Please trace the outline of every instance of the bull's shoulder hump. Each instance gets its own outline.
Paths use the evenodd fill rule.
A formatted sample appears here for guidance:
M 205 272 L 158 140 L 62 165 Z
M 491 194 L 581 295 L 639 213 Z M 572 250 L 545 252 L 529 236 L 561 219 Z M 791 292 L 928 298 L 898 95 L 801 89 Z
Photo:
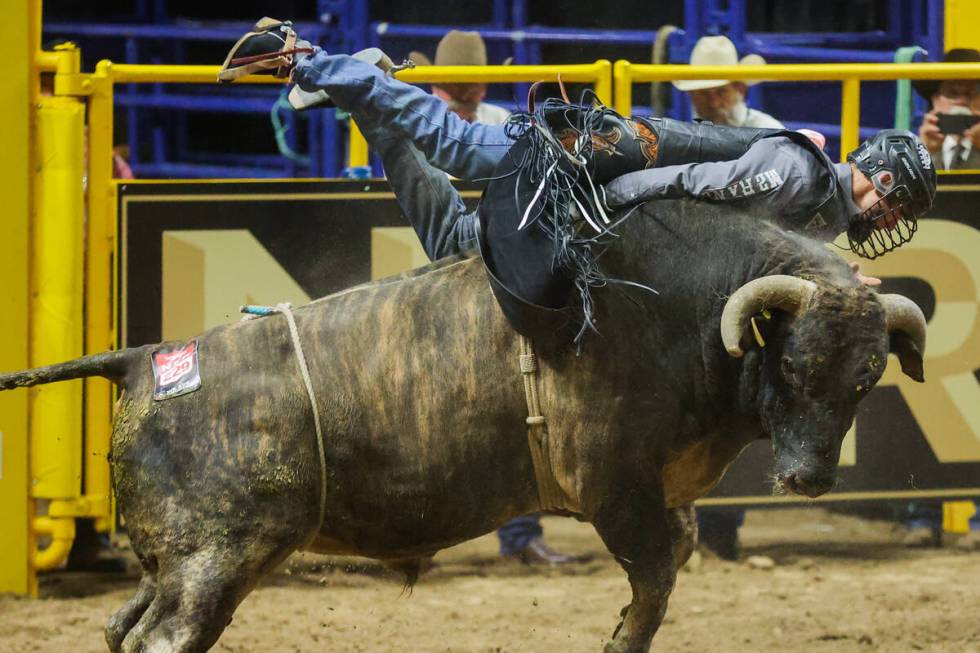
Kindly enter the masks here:
M 354 293 L 375 291 L 393 286 L 421 282 L 425 283 L 440 277 L 459 273 L 474 269 L 479 266 L 480 259 L 476 256 L 455 255 L 437 261 L 428 265 L 406 271 L 398 274 L 357 285 L 312 301 L 310 305 L 325 303 Z

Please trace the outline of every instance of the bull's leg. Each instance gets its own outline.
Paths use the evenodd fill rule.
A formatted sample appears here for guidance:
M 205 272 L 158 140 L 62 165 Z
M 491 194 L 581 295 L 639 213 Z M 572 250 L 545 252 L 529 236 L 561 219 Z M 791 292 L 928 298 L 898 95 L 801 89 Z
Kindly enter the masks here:
M 667 514 L 676 567 L 680 569 L 689 559 L 696 547 L 698 532 L 696 516 L 693 504 L 688 504 L 679 508 L 669 509 Z
M 143 615 L 151 603 L 156 593 L 156 584 L 150 572 L 144 569 L 143 575 L 135 595 L 118 611 L 108 621 L 105 628 L 105 636 L 109 650 L 113 653 L 119 653 L 124 638 Z
M 653 636 L 661 624 L 675 580 L 677 568 L 673 543 L 673 533 L 660 486 L 651 487 L 649 478 L 634 484 L 619 478 L 615 488 L 609 488 L 592 520 L 596 530 L 608 548 L 627 573 L 632 590 L 632 602 L 624 611 L 624 617 L 605 649 L 606 653 L 640 653 L 648 651 Z
M 209 650 L 230 622 L 234 610 L 261 576 L 286 557 L 294 548 L 256 539 L 249 542 L 223 542 L 207 546 L 187 555 L 160 556 L 155 592 L 149 605 L 122 641 L 122 653 L 188 653 Z

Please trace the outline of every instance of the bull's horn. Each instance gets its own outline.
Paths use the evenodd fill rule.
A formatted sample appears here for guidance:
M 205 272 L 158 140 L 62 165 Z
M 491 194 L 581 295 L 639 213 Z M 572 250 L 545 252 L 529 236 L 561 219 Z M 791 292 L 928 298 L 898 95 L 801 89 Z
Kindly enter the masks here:
M 742 286 L 731 295 L 725 305 L 721 319 L 721 333 L 724 345 L 729 354 L 737 358 L 745 355 L 741 345 L 741 340 L 746 331 L 750 318 L 765 308 L 775 308 L 794 313 L 808 304 L 816 289 L 816 284 L 798 277 L 786 275 L 770 275 L 752 281 Z
M 884 294 L 876 296 L 886 312 L 886 327 L 888 332 L 899 331 L 905 332 L 917 347 L 920 354 L 925 353 L 926 335 L 926 322 L 923 312 L 917 304 L 907 297 L 897 294 Z

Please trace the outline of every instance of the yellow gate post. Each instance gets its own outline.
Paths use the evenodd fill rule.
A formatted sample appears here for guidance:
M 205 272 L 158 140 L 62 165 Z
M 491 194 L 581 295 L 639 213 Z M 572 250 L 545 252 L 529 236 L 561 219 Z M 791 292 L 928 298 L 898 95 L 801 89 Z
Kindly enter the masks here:
M 0 84 L 0 124 L 5 125 L 4 152 L 0 160 L 0 177 L 3 181 L 4 193 L 3 237 L 0 241 L 0 278 L 4 282 L 0 296 L 0 370 L 18 370 L 28 366 L 28 256 L 29 218 L 31 206 L 30 113 L 34 92 L 31 77 L 31 62 L 39 37 L 40 17 L 33 21 L 27 0 L 11 0 L 0 5 L 0 16 L 10 33 L 0 41 L 0 60 L 7 62 L 4 84 Z M 29 496 L 29 482 L 27 392 L 0 392 L 0 504 L 3 508 L 0 526 L 0 592 L 36 595 L 36 579 L 30 564 L 34 548 L 29 524 L 33 514 Z
M 83 350 L 83 228 L 85 221 L 82 181 L 84 174 L 84 104 L 74 97 L 42 97 L 38 103 L 34 141 L 36 165 L 31 234 L 30 367 L 38 367 L 80 357 Z M 51 537 L 51 544 L 35 557 L 35 568 L 40 571 L 54 568 L 66 559 L 74 538 L 74 514 L 58 514 L 63 502 L 77 502 L 82 490 L 82 380 L 30 388 L 29 395 L 31 456 L 31 493 L 34 498 L 50 500 L 47 518 L 34 521 L 35 532 Z M 78 51 L 70 50 L 58 54 L 75 59 Z

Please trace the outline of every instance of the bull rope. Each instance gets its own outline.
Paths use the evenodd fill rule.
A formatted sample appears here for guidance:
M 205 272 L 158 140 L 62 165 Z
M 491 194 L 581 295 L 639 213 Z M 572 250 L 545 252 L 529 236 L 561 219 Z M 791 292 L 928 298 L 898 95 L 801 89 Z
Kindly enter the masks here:
M 558 484 L 551 466 L 547 448 L 549 433 L 546 419 L 541 412 L 538 390 L 538 366 L 531 339 L 519 334 L 521 351 L 519 359 L 529 416 L 525 420 L 528 427 L 528 441 L 535 474 L 541 510 L 565 508 L 564 494 Z
M 325 452 L 319 410 L 314 391 L 311 377 L 303 350 L 297 327 L 290 303 L 280 303 L 273 307 L 257 306 L 246 305 L 241 307 L 241 312 L 246 314 L 246 319 L 278 313 L 284 315 L 287 321 L 292 342 L 305 386 L 312 408 L 320 462 L 321 482 L 321 491 L 319 509 L 319 522 L 315 533 L 319 533 L 324 523 L 327 486 Z

